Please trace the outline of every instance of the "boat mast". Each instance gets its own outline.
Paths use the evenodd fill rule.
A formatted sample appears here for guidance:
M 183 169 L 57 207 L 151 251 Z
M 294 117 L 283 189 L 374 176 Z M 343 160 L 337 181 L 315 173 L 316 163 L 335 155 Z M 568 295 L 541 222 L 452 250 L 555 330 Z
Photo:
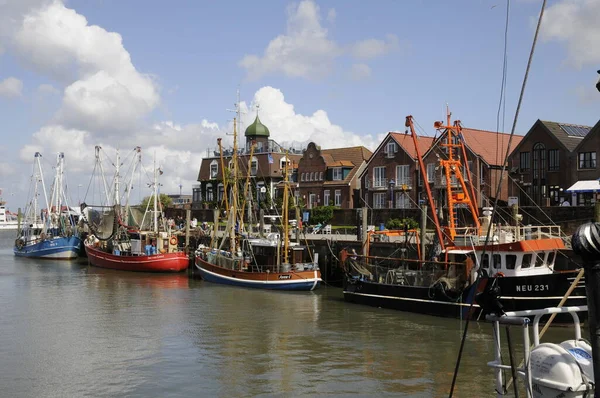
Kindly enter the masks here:
M 156 166 L 156 155 L 154 155 L 153 168 L 154 166 L 154 186 L 153 195 L 154 199 L 153 204 L 154 209 L 153 214 L 153 230 L 156 235 L 158 232 L 158 176 L 158 170 Z
M 468 189 L 465 182 L 462 173 L 463 167 L 458 150 L 465 152 L 459 135 L 460 131 L 460 120 L 451 125 L 451 113 L 447 107 L 447 121 L 445 126 L 442 122 L 435 122 L 434 127 L 438 130 L 445 130 L 446 136 L 446 142 L 441 145 L 447 148 L 448 159 L 440 159 L 440 163 L 446 180 L 446 188 L 448 208 L 448 220 L 447 233 L 453 241 L 456 235 L 458 205 L 467 205 L 471 212 L 473 219 L 474 227 L 479 231 L 480 224 Z M 460 187 L 452 185 L 452 177 L 455 177 Z
M 219 149 L 220 159 L 222 174 L 223 186 L 224 192 L 224 196 L 225 208 L 228 209 L 229 207 L 227 193 L 228 192 L 227 185 L 228 187 L 227 180 L 225 170 L 225 165 L 224 161 L 222 143 L 222 139 L 218 137 L 217 141 Z
M 289 182 L 288 175 L 289 169 L 288 167 L 289 163 L 288 154 L 287 151 L 285 156 L 284 177 L 284 187 L 282 207 L 283 230 L 284 234 L 283 242 L 284 244 L 283 252 L 284 256 L 283 260 L 283 264 L 289 264 L 288 253 L 289 240 L 288 237 L 288 217 L 289 219 L 288 208 L 289 201 L 288 194 L 289 194 L 288 187 Z
M 445 244 L 442 232 L 437 214 L 436 209 L 431 190 L 429 186 L 428 180 L 425 167 L 422 156 L 420 152 L 417 139 L 417 135 L 415 131 L 413 121 L 413 117 L 410 115 L 406 117 L 405 126 L 410 128 L 411 135 L 417 156 L 419 166 L 426 191 L 429 203 L 431 209 L 436 232 L 441 247 L 441 251 L 445 249 Z M 425 253 L 422 254 L 425 256 Z
M 104 187 L 104 190 L 106 198 L 107 204 L 110 205 L 111 201 L 110 199 L 108 185 L 106 179 L 106 177 L 100 154 L 101 146 L 95 146 L 95 154 L 97 165 L 98 165 L 100 169 L 100 173 Z M 115 204 L 117 203 L 113 203 L 113 205 Z
M 232 194 L 230 214 L 230 219 L 232 223 L 230 231 L 230 251 L 233 256 L 236 251 L 236 243 L 235 228 L 237 215 L 238 185 L 237 177 L 238 175 L 237 152 L 237 118 L 234 118 L 233 123 L 233 154 L 232 158 L 233 166 L 233 173 Z
M 129 181 L 126 189 L 127 193 L 126 198 L 126 205 L 124 213 L 125 213 L 126 217 L 129 217 L 130 199 L 131 190 L 133 189 L 133 183 L 134 177 L 138 167 L 141 165 L 141 147 L 137 145 L 134 149 L 135 154 L 136 152 L 137 161 L 134 161 L 134 165 L 132 169 Z

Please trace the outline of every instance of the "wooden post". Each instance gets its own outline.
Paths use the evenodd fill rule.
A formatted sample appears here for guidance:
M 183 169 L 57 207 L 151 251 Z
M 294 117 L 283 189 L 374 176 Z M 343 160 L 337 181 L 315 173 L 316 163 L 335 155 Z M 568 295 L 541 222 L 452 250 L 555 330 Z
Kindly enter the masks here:
M 296 228 L 296 243 L 300 243 L 300 233 L 299 224 L 301 220 L 301 216 L 299 207 L 296 204 L 295 208 Z
M 185 237 L 185 247 L 187 251 L 188 245 L 189 247 L 190 229 L 191 215 L 191 211 L 190 209 L 186 209 L 186 218 Z
M 368 207 L 364 207 L 360 210 L 362 210 L 362 253 L 365 257 L 366 256 L 368 255 L 367 250 L 368 252 L 367 245 L 367 241 L 369 238 L 369 236 L 367 232 L 368 224 Z
M 599 222 L 600 224 L 600 201 L 597 197 L 595 205 L 594 218 L 595 222 Z
M 18 229 L 17 229 L 20 233 L 21 229 L 21 224 L 23 216 L 21 209 L 22 208 L 18 208 L 17 219 L 18 225 Z
M 421 260 L 425 260 L 426 246 L 426 238 L 427 216 L 427 206 L 425 205 L 421 205 L 421 223 L 420 227 L 421 253 Z
M 214 223 L 213 232 L 213 236 L 211 239 L 211 248 L 217 248 L 218 234 L 219 213 L 219 209 L 218 208 L 213 210 L 213 217 Z

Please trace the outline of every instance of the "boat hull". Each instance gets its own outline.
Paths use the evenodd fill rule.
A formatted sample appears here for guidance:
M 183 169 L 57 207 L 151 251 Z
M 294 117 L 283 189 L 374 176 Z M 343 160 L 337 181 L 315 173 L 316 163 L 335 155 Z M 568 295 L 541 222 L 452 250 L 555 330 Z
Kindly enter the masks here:
M 217 266 L 209 263 L 196 256 L 195 264 L 203 279 L 210 282 L 235 286 L 273 290 L 302 291 L 310 291 L 315 289 L 320 285 L 321 281 L 320 271 L 316 270 L 304 271 L 294 271 L 279 273 L 237 271 Z
M 460 296 L 452 297 L 446 296 L 442 290 L 431 287 L 409 286 L 386 284 L 357 279 L 350 276 L 345 277 L 343 293 L 345 300 L 349 302 L 416 313 L 445 317 L 468 319 L 483 319 L 486 314 L 477 303 L 470 305 L 476 292 L 483 291 L 486 285 L 495 280 L 500 288 L 500 301 L 503 306 L 504 311 L 516 311 L 545 308 L 558 305 L 577 274 L 573 272 L 566 272 L 524 277 L 512 277 L 482 278 L 477 285 L 473 284 L 466 288 Z M 579 306 L 587 304 L 584 285 L 581 281 L 563 305 L 568 306 Z M 569 318 L 560 316 L 557 321 L 569 322 Z M 581 313 L 582 318 L 588 315 Z
M 180 272 L 188 268 L 189 262 L 188 256 L 182 252 L 147 255 L 138 255 L 134 256 L 128 255 L 117 255 L 105 252 L 91 245 L 85 244 L 85 250 L 90 264 L 97 267 L 124 271 L 165 273 L 166 272 Z
M 14 246 L 13 251 L 16 257 L 21 257 L 43 259 L 53 259 L 70 260 L 75 259 L 80 255 L 82 248 L 82 243 L 79 237 L 75 236 L 69 237 L 59 237 L 42 240 L 19 247 Z

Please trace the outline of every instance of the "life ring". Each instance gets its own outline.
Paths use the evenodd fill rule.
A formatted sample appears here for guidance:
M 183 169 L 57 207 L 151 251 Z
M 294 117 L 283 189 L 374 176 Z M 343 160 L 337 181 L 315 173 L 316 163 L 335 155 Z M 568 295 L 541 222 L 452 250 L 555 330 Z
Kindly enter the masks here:
M 170 244 L 173 245 L 177 245 L 178 241 L 177 243 L 177 238 L 175 236 L 171 236 L 170 240 Z
M 502 277 L 506 276 L 503 274 L 505 273 L 499 272 L 495 274 L 494 273 L 494 277 Z

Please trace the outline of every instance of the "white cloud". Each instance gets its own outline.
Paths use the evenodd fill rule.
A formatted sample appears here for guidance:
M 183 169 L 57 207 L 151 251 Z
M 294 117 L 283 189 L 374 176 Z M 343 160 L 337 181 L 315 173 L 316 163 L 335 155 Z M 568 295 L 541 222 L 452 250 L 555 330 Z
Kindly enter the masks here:
M 371 68 L 367 65 L 362 63 L 360 64 L 353 64 L 350 70 L 349 74 L 351 79 L 357 81 L 366 79 L 370 77 L 371 75 Z
M 22 91 L 23 85 L 22 81 L 14 77 L 10 77 L 0 81 L 0 96 L 8 98 L 13 98 L 22 96 Z
M 399 40 L 397 36 L 392 34 L 387 34 L 386 40 L 374 39 L 368 39 L 359 41 L 353 44 L 350 51 L 353 56 L 357 58 L 368 59 L 378 57 L 399 49 Z
M 362 136 L 345 130 L 340 126 L 334 124 L 330 121 L 326 111 L 317 109 L 312 115 L 308 116 L 296 113 L 293 105 L 285 101 L 283 93 L 278 89 L 267 86 L 258 90 L 254 96 L 253 103 L 260 103 L 260 119 L 269 129 L 271 133 L 271 138 L 283 145 L 287 144 L 304 145 L 311 141 L 313 141 L 324 148 L 363 145 L 372 149 L 375 145 L 375 140 L 373 136 L 369 135 Z M 245 125 L 252 122 L 255 116 L 253 112 L 249 112 L 245 118 Z
M 348 46 L 342 46 L 330 38 L 327 29 L 321 25 L 320 9 L 313 0 L 303 0 L 296 7 L 292 6 L 288 8 L 288 15 L 286 33 L 278 36 L 270 41 L 262 56 L 256 55 L 245 55 L 238 64 L 247 71 L 247 77 L 252 80 L 257 79 L 268 74 L 281 73 L 289 77 L 298 77 L 308 79 L 316 79 L 321 78 L 331 73 L 335 60 L 344 55 L 349 55 L 361 58 L 371 58 L 383 55 L 398 48 L 398 38 L 394 35 L 388 35 L 386 40 L 371 39 L 357 42 Z M 335 9 L 330 9 L 327 15 L 327 19 L 330 23 L 336 19 Z
M 60 94 L 60 90 L 59 90 L 52 85 L 50 84 L 40 84 L 37 89 L 37 92 L 41 95 L 55 95 Z
M 138 72 L 132 63 L 130 55 L 123 46 L 121 36 L 94 25 L 89 25 L 85 17 L 66 7 L 61 1 L 56 0 L 51 3 L 26 14 L 13 37 L 13 48 L 22 61 L 33 67 L 41 73 L 64 82 L 67 86 L 64 95 L 62 108 L 57 115 L 55 122 L 70 127 L 87 130 L 96 133 L 109 130 L 127 131 L 133 128 L 140 119 L 156 107 L 160 100 L 155 82 L 150 76 Z
M 542 24 L 542 37 L 547 40 L 556 40 L 565 43 L 568 51 L 568 62 L 579 68 L 585 65 L 600 63 L 600 25 L 598 21 L 600 17 L 600 0 L 560 0 L 546 10 Z
M 327 16 L 327 21 L 330 23 L 334 23 L 337 16 L 335 9 L 331 8 L 332 9 L 329 9 Z

